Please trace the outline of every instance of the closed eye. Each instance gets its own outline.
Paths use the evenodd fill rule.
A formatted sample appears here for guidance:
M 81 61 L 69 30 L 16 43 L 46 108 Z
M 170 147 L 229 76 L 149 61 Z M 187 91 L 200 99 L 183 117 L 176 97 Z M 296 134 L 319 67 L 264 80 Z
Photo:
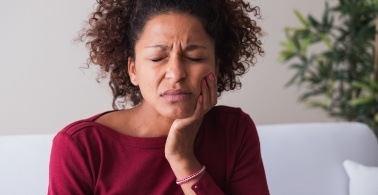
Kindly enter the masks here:
M 153 62 L 159 62 L 163 60 L 165 58 L 155 58 L 150 60 Z
M 188 57 L 186 58 L 192 61 L 199 62 L 205 60 L 202 58 L 194 58 Z

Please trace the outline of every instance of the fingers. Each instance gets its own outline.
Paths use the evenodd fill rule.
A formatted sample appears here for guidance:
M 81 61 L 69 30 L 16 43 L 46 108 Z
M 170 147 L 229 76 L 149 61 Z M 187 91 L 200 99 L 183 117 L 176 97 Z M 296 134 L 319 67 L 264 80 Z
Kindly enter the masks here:
M 193 114 L 191 117 L 188 118 L 191 120 L 197 120 L 197 119 L 202 117 L 203 113 L 202 115 L 203 111 L 203 102 L 204 100 L 203 95 L 200 95 L 197 100 L 196 106 Z
M 196 105 L 195 110 L 191 118 L 197 119 L 201 117 L 217 104 L 217 83 L 215 75 L 211 73 L 205 77 L 201 82 L 201 95 L 198 97 Z
M 202 103 L 203 111 L 204 113 L 208 111 L 209 109 L 210 111 L 211 101 L 210 96 L 210 92 L 207 80 L 208 80 L 208 76 L 204 79 L 202 79 L 201 84 L 201 93 L 203 97 L 203 105 Z
M 217 101 L 217 83 L 216 78 L 213 73 L 211 73 L 205 77 L 201 82 L 201 94 L 203 98 L 202 109 L 202 115 L 203 115 L 216 105 Z
M 216 105 L 217 101 L 217 83 L 215 75 L 212 73 L 206 76 L 206 78 L 201 82 L 204 82 L 205 83 L 201 86 L 202 93 L 204 97 L 204 106 L 203 106 L 206 111 L 206 112 Z M 203 81 L 207 81 L 205 82 Z
M 210 73 L 207 77 L 210 97 L 208 98 L 210 98 L 210 102 L 211 108 L 215 106 L 217 103 L 217 97 L 218 99 L 217 92 L 217 80 L 215 75 L 213 74 L 215 73 Z

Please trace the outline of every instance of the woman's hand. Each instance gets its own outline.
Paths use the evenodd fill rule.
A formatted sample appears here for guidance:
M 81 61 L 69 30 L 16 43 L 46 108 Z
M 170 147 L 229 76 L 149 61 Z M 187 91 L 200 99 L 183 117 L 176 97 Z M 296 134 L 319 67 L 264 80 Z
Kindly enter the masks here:
M 216 105 L 217 101 L 217 84 L 215 75 L 212 72 L 201 81 L 201 93 L 197 100 L 196 106 L 194 112 L 190 117 L 182 119 L 176 119 L 173 123 L 170 129 L 165 147 L 165 154 L 166 158 L 170 164 L 173 171 L 178 179 L 184 178 L 188 176 L 201 168 L 201 166 L 194 154 L 193 147 L 196 136 L 200 126 L 201 126 L 203 116 L 212 108 Z M 185 184 L 181 185 L 184 189 Z
M 202 118 L 210 109 L 216 105 L 217 101 L 217 85 L 215 77 L 212 72 L 201 81 L 201 93 L 197 100 L 196 106 L 194 112 L 190 117 L 182 119 L 176 119 L 173 123 L 170 129 L 167 140 L 165 148 L 165 155 L 168 160 L 178 160 L 189 157 L 192 157 L 193 153 L 193 144 L 197 134 L 199 128 L 202 122 Z

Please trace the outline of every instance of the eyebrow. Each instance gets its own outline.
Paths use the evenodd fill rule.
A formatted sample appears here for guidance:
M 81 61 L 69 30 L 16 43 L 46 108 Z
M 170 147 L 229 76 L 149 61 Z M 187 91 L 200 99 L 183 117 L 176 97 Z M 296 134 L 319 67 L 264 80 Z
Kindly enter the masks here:
M 186 51 L 190 51 L 198 49 L 206 49 L 204 50 L 208 49 L 204 46 L 198 45 L 190 45 L 186 47 L 185 50 Z
M 185 51 L 192 51 L 198 49 L 205 49 L 206 51 L 207 47 L 199 45 L 188 45 L 185 49 Z M 153 46 L 148 46 L 144 48 L 159 48 L 163 50 L 167 50 L 168 48 L 168 46 L 164 45 L 151 45 Z
M 147 46 L 144 48 L 161 48 L 163 50 L 167 50 L 168 48 L 168 46 L 164 45 L 153 45 L 151 46 Z

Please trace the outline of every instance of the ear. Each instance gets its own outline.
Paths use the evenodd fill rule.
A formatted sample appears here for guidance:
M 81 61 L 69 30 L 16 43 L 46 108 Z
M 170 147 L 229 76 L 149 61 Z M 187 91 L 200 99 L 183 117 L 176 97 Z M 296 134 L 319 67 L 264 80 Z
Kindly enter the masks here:
M 128 59 L 128 73 L 130 77 L 130 80 L 133 85 L 138 86 L 138 84 L 135 63 L 135 59 L 134 59 L 130 57 Z

